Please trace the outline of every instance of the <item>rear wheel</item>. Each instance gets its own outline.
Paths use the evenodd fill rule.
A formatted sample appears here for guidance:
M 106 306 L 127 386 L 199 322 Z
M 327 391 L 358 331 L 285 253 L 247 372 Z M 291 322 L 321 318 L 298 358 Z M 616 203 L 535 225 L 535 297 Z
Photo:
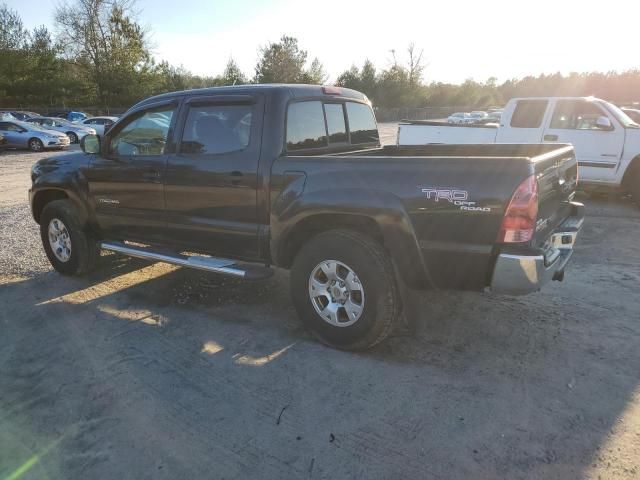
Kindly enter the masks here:
M 83 229 L 74 206 L 69 200 L 57 200 L 51 202 L 44 207 L 40 219 L 40 229 L 43 246 L 50 262 L 57 271 L 65 275 L 83 275 L 94 268 L 99 257 L 99 249 L 96 241 Z
M 358 232 L 346 230 L 335 230 L 319 234 L 304 245 L 296 257 L 291 272 L 291 292 L 293 301 L 299 316 L 312 333 L 322 342 L 333 347 L 349 350 L 356 350 L 369 348 L 385 339 L 391 332 L 399 310 L 400 299 L 392 264 L 388 254 L 380 244 L 371 238 Z
M 73 132 L 67 132 L 66 135 L 67 135 L 69 139 L 71 144 L 74 144 L 78 142 L 78 136 Z
M 44 146 L 41 140 L 37 138 L 33 138 L 29 140 L 28 145 L 30 150 L 35 152 L 39 152 L 43 150 L 44 150 Z

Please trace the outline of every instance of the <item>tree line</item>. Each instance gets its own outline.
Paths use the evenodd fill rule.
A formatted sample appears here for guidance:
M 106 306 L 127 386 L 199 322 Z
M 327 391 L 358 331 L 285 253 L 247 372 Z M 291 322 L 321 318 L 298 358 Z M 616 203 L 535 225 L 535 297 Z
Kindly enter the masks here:
M 56 7 L 54 19 L 55 36 L 45 25 L 26 30 L 19 14 L 0 2 L 0 107 L 28 107 L 93 106 L 104 109 L 129 106 L 142 98 L 163 92 L 205 87 L 254 83 L 301 83 L 326 84 L 330 81 L 319 58 L 311 58 L 294 37 L 286 36 L 259 49 L 259 57 L 252 75 L 245 74 L 233 59 L 229 59 L 223 72 L 214 76 L 199 76 L 165 61 L 157 62 L 151 52 L 148 32 L 136 21 L 132 0 L 65 0 Z M 392 60 L 386 68 L 379 70 L 368 60 L 343 72 L 330 83 L 363 91 L 377 107 L 462 106 L 480 108 L 499 105 L 516 96 L 575 95 L 593 95 L 617 102 L 637 100 L 640 89 L 640 68 L 624 72 L 555 74 L 509 80 L 500 84 L 493 77 L 484 82 L 468 80 L 459 85 L 425 81 L 424 52 L 411 43 L 401 56 L 392 50 Z

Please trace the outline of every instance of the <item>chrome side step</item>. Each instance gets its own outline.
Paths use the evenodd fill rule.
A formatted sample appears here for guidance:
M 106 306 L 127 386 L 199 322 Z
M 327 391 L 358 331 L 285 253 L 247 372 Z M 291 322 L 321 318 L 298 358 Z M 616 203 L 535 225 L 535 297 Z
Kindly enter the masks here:
M 212 257 L 196 256 L 189 256 L 171 252 L 163 252 L 154 250 L 150 247 L 141 247 L 127 244 L 122 242 L 110 241 L 105 241 L 100 244 L 102 249 L 112 251 L 134 257 L 177 265 L 246 279 L 261 279 L 270 277 L 273 273 L 273 270 L 269 268 L 247 264 L 239 264 L 232 260 Z

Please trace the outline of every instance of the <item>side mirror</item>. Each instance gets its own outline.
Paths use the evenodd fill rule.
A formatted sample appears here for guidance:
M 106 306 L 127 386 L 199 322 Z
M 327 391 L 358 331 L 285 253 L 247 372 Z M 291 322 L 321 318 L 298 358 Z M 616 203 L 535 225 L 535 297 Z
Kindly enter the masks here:
M 613 128 L 611 121 L 607 116 L 601 116 L 597 118 L 596 123 L 596 127 L 601 130 L 612 130 Z
M 90 134 L 86 135 L 81 139 L 80 146 L 83 152 L 87 154 L 96 154 L 100 153 L 100 138 L 96 135 Z

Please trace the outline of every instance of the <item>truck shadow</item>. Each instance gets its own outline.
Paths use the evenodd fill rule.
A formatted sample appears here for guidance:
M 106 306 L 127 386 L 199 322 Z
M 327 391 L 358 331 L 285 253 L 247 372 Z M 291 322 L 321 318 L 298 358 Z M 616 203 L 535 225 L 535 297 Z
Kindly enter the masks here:
M 342 433 L 345 449 L 362 454 L 358 441 L 366 442 L 373 453 L 365 456 L 375 479 L 385 473 L 409 475 L 422 471 L 423 477 L 526 478 L 584 478 L 603 461 L 616 461 L 605 452 L 615 448 L 615 426 L 633 401 L 638 382 L 640 331 L 636 318 L 640 305 L 635 298 L 623 307 L 594 279 L 579 286 L 568 282 L 541 294 L 520 298 L 494 297 L 477 293 L 414 292 L 410 310 L 416 331 L 393 338 L 370 351 L 356 354 L 332 350 L 316 343 L 302 328 L 289 301 L 287 273 L 279 272 L 270 280 L 250 283 L 114 255 L 103 256 L 101 268 L 85 279 L 66 279 L 52 272 L 2 287 L 0 295 L 9 322 L 0 348 L 15 342 L 16 347 L 1 372 L 9 392 L 1 399 L 4 406 L 23 405 L 7 411 L 38 421 L 51 415 L 47 408 L 61 394 L 72 410 L 84 411 L 81 402 L 95 387 L 95 379 L 114 397 L 94 415 L 118 416 L 121 408 L 131 408 L 124 399 L 138 388 L 154 397 L 153 407 L 189 424 L 205 444 L 222 417 L 238 431 L 247 418 L 234 420 L 236 411 L 255 412 L 248 415 L 264 439 L 253 440 L 277 457 L 271 434 L 286 405 L 294 405 L 308 420 L 289 427 L 303 438 L 324 427 Z M 92 383 L 71 373 L 75 365 L 90 365 Z M 389 441 L 402 453 L 402 461 L 386 463 L 394 453 L 380 453 Z M 634 278 L 619 284 L 617 295 L 634 295 Z M 598 266 L 586 265 L 577 273 L 583 280 L 598 270 Z M 80 438 L 64 444 L 70 456 L 84 442 Z M 353 424 L 348 414 L 356 410 L 368 420 Z M 364 431 L 373 431 L 379 440 L 358 440 Z M 59 392 L 70 380 L 79 384 L 70 393 Z M 424 470 L 423 451 L 429 452 L 429 476 Z M 28 342 L 19 328 L 21 323 L 33 333 Z M 314 445 L 299 445 L 300 450 L 313 455 Z M 352 406 L 342 414 L 339 407 L 346 403 Z M 238 433 L 229 442 L 241 442 Z

